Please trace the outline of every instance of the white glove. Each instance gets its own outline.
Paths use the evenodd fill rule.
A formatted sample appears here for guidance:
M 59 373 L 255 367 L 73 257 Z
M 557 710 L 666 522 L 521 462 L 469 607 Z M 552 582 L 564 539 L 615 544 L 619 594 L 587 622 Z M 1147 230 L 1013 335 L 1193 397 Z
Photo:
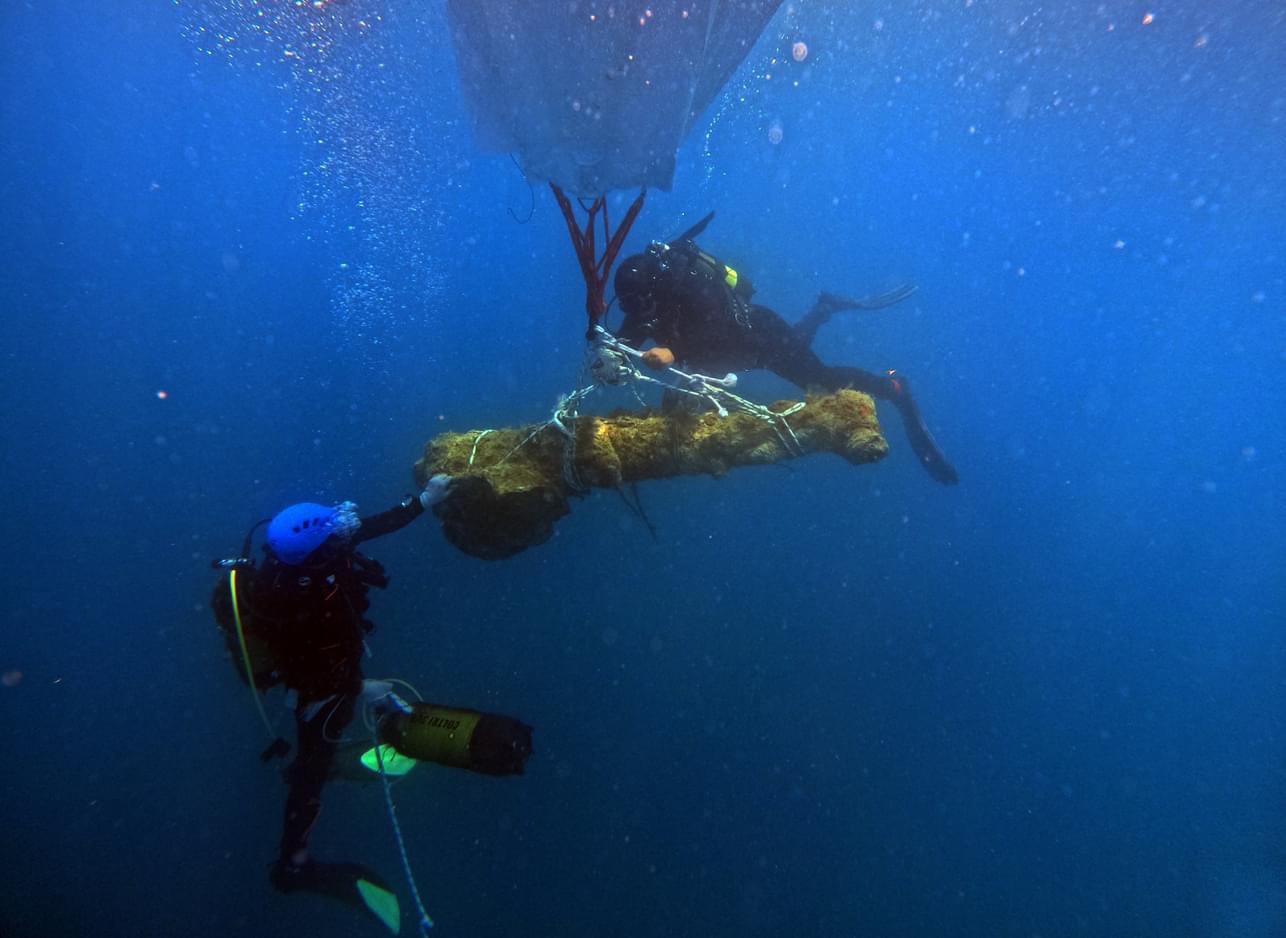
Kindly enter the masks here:
M 428 510 L 447 497 L 454 482 L 454 478 L 445 473 L 437 473 L 429 479 L 424 489 L 418 497 L 423 509 Z

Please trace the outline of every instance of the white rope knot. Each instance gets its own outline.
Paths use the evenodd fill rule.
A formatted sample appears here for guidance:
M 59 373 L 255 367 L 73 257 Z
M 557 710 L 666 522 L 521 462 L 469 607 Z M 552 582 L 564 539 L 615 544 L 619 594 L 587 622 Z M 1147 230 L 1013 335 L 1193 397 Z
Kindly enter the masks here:
M 596 384 L 611 386 L 618 386 L 632 379 L 636 370 L 630 363 L 626 355 L 602 342 L 595 342 L 591 347 L 588 369 Z

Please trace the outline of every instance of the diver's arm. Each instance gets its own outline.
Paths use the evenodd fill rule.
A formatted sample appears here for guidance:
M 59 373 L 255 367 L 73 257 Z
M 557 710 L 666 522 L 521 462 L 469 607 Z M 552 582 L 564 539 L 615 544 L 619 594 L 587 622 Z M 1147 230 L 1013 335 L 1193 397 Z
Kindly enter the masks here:
M 397 531 L 409 524 L 434 505 L 448 496 L 454 481 L 449 475 L 439 473 L 430 478 L 424 490 L 417 495 L 405 497 L 397 506 L 375 515 L 362 518 L 360 526 L 352 539 L 353 545 Z
M 615 334 L 615 338 L 625 345 L 637 350 L 649 339 L 654 339 L 655 319 L 644 321 L 639 317 L 631 317 L 627 316 L 620 330 Z M 655 370 L 665 368 L 674 363 L 675 357 L 668 347 L 654 346 L 642 353 L 641 359 L 647 366 Z
M 627 314 L 624 318 L 622 324 L 615 334 L 616 338 L 627 345 L 637 348 L 650 337 L 652 322 L 640 316 L 632 316 Z
M 392 508 L 374 515 L 361 518 L 360 526 L 352 539 L 352 543 L 356 544 L 392 533 L 408 525 L 424 512 L 424 508 L 416 496 L 408 496 Z

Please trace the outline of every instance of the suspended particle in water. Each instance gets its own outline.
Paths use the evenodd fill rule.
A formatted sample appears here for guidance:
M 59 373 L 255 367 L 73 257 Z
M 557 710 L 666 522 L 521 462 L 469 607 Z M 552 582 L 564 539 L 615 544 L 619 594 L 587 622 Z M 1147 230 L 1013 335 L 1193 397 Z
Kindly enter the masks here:
M 793 59 L 797 62 L 803 62 L 807 57 L 809 52 L 807 44 L 802 41 L 797 41 L 792 44 L 791 52 Z
M 770 124 L 767 131 L 767 138 L 769 143 L 774 146 L 779 145 L 782 141 L 784 137 L 784 127 L 779 119 L 774 119 Z
M 1153 24 L 1155 18 L 1153 13 L 1148 12 L 1143 15 L 1141 22 L 1145 26 Z
M 1014 120 L 1022 120 L 1028 114 L 1032 100 L 1032 96 L 1029 87 L 1025 85 L 1020 85 L 1010 94 L 1005 103 L 1006 115 Z
M 168 397 L 168 391 L 162 389 L 156 390 L 156 396 L 158 400 L 166 400 Z

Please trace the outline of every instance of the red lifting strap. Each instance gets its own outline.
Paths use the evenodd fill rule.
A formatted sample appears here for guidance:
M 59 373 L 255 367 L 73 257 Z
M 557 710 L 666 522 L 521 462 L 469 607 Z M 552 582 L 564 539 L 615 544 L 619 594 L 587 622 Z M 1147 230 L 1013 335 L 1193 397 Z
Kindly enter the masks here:
M 588 317 L 587 337 L 592 337 L 595 327 L 606 311 L 605 288 L 612 266 L 626 236 L 643 205 L 646 191 L 642 190 L 630 206 L 623 220 L 613 234 L 608 218 L 606 196 L 598 196 L 587 208 L 581 203 L 587 214 L 587 219 L 583 229 L 578 225 L 570 200 L 555 183 L 550 186 L 561 210 L 586 284 L 586 309 Z M 607 243 L 601 258 L 596 256 L 595 241 L 595 223 L 601 212 L 604 237 Z

